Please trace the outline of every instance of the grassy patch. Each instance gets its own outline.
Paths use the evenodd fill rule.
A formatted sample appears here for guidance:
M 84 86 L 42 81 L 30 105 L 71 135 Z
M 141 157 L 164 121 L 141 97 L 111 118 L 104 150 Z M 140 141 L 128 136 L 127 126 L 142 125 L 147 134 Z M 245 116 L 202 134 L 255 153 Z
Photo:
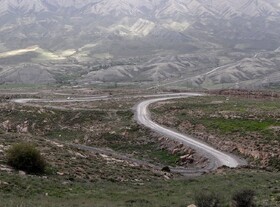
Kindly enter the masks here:
M 165 150 L 158 150 L 156 151 L 151 151 L 150 157 L 152 157 L 156 160 L 157 160 L 161 163 L 166 165 L 175 166 L 176 166 L 177 163 L 179 159 L 179 156 L 178 155 L 174 155 L 170 154 L 171 153 Z
M 263 121 L 248 120 L 242 119 L 244 120 L 237 119 L 233 119 L 227 120 L 219 118 L 215 119 L 200 119 L 199 122 L 213 130 L 216 130 L 222 133 L 232 133 L 237 132 L 241 133 L 252 132 L 259 132 L 265 135 L 272 135 L 271 131 L 268 127 L 273 126 L 280 124 L 272 120 L 271 121 L 267 120 Z
M 83 131 L 74 130 L 66 129 L 54 129 L 44 135 L 48 137 L 48 138 L 53 139 L 64 141 L 69 141 L 78 140 L 83 138 L 85 134 Z
M 134 154 L 134 156 L 140 159 L 145 160 L 150 160 L 148 161 L 159 163 L 163 165 L 173 166 L 177 166 L 176 165 L 180 157 L 178 155 L 174 155 L 164 149 L 159 149 L 158 144 L 153 142 L 152 142 L 148 144 L 136 144 L 138 143 L 127 145 L 119 145 L 117 144 L 111 145 L 112 149 L 117 150 L 115 151 L 125 152 L 129 154 Z
M 59 181 L 35 177 L 30 177 L 26 179 L 16 175 L 0 174 L 0 181 L 8 183 L 8 187 L 0 187 L 0 193 L 1 202 L 9 205 L 14 202 L 22 202 L 23 206 L 42 206 L 46 207 L 53 206 L 110 206 L 114 207 L 123 206 L 133 206 L 146 207 L 150 206 L 157 207 L 171 206 L 178 207 L 186 206 L 194 202 L 194 198 L 197 193 L 203 191 L 215 192 L 221 196 L 223 206 L 229 206 L 229 202 L 233 193 L 244 188 L 257 190 L 257 204 L 266 204 L 276 207 L 279 203 L 275 199 L 279 194 L 279 187 L 280 177 L 279 173 L 271 173 L 259 171 L 243 172 L 226 172 L 220 175 L 207 175 L 192 179 L 184 179 L 167 181 L 147 182 L 142 185 L 134 185 L 127 183 L 117 183 L 101 181 L 94 183 L 73 183 L 63 184 Z

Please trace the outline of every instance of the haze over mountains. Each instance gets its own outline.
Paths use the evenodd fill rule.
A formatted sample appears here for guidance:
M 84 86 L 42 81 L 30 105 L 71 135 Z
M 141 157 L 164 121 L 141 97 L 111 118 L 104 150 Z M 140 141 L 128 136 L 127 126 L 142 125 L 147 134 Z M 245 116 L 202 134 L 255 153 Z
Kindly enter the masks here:
M 276 86 L 280 83 L 279 64 L 280 54 L 278 49 L 280 45 L 280 1 L 274 0 L 125 0 L 0 0 L 0 83 L 40 83 L 89 84 L 101 82 L 141 82 L 145 83 L 155 81 L 164 84 L 190 86 L 211 88 L 222 87 L 259 87 Z

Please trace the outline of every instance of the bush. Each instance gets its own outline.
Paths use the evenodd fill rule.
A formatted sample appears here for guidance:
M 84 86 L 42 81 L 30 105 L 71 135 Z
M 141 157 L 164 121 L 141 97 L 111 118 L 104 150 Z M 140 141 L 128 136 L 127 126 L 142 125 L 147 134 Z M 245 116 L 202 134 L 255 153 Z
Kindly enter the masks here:
M 254 199 L 255 193 L 253 190 L 242 190 L 237 192 L 233 195 L 232 200 L 233 207 L 255 207 Z
M 215 194 L 207 192 L 203 193 L 198 193 L 195 197 L 195 203 L 197 207 L 220 207 L 221 205 L 221 200 L 219 196 Z
M 40 153 L 33 145 L 26 143 L 19 143 L 21 144 L 16 144 L 11 147 L 7 152 L 7 158 L 8 164 L 17 170 L 21 170 L 31 174 L 39 174 L 44 173 L 46 165 L 44 158 L 42 157 Z
M 273 158 L 270 158 L 269 162 L 269 166 L 270 166 L 278 170 L 280 170 L 280 159 L 276 157 L 271 157 Z

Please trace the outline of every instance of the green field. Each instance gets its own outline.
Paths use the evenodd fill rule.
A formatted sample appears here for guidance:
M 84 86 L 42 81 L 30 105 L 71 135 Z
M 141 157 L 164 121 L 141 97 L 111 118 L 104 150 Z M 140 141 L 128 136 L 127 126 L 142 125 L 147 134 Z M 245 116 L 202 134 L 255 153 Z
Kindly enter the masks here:
M 1 182 L 10 183 L 7 185 L 1 183 L 0 192 L 1 206 L 46 207 L 63 206 L 78 206 L 115 207 L 119 206 L 126 207 L 134 206 L 141 207 L 183 207 L 193 203 L 195 195 L 199 192 L 214 192 L 220 195 L 224 207 L 229 206 L 232 194 L 241 189 L 252 189 L 256 191 L 256 202 L 261 206 L 279 206 L 280 198 L 280 174 L 261 171 L 242 170 L 240 171 L 226 171 L 215 175 L 211 174 L 195 178 L 178 179 L 167 181 L 151 181 L 142 183 L 137 185 L 129 183 L 117 183 L 105 181 L 101 181 L 92 183 L 88 182 L 62 182 L 51 178 L 47 179 L 33 176 L 25 177 L 15 175 L 1 174 L 0 178 Z

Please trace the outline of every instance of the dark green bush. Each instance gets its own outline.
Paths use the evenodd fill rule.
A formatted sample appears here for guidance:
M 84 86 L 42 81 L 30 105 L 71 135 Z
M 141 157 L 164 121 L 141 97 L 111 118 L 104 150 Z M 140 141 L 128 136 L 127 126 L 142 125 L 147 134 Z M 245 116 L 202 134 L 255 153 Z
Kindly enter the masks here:
M 235 193 L 232 198 L 232 206 L 235 207 L 254 207 L 257 205 L 254 203 L 254 199 L 255 193 L 253 190 L 249 190 L 245 189 L 246 190 L 242 190 Z
M 276 157 L 271 157 L 273 158 L 270 158 L 269 162 L 269 166 L 270 166 L 278 170 L 280 170 L 280 159 Z
M 17 170 L 21 170 L 31 174 L 40 174 L 44 173 L 46 165 L 46 163 L 44 159 L 41 155 L 39 151 L 32 145 L 28 143 L 20 143 L 12 146 L 7 152 L 7 158 L 8 164 Z
M 197 207 L 220 207 L 221 205 L 221 200 L 219 196 L 213 193 L 205 192 L 199 192 L 195 197 L 195 203 Z

